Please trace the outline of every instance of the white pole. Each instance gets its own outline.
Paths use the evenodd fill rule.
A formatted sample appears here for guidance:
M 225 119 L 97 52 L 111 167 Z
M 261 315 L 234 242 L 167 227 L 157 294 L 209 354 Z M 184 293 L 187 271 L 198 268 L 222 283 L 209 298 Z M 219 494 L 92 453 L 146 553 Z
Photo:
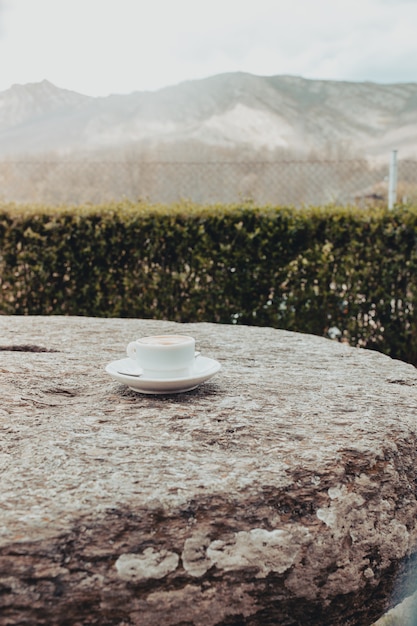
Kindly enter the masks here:
M 389 172 L 389 178 L 388 201 L 388 209 L 392 210 L 393 209 L 397 199 L 397 172 L 398 168 L 397 161 L 397 150 L 392 150 L 391 155 L 390 167 Z

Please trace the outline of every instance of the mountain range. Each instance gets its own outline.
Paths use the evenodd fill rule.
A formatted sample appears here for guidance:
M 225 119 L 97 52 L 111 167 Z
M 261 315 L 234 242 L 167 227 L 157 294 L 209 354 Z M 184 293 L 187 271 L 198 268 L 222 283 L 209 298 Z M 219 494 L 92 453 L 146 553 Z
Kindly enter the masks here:
M 185 82 L 152 92 L 139 91 L 127 94 L 92 97 L 57 87 L 48 81 L 14 86 L 0 93 L 0 159 L 50 158 L 52 154 L 61 158 L 111 159 L 132 156 L 146 160 L 217 160 L 228 157 L 239 160 L 252 158 L 267 159 L 286 156 L 305 158 L 310 156 L 348 158 L 346 157 L 386 158 L 396 148 L 403 158 L 417 158 L 417 83 L 380 84 L 368 82 L 350 82 L 323 80 L 311 80 L 293 76 L 277 76 L 265 77 L 236 72 Z

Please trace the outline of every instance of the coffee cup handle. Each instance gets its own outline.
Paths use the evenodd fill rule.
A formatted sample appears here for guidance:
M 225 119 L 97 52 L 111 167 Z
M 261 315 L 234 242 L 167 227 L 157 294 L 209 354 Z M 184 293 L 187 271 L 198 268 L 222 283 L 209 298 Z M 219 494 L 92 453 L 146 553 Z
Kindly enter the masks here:
M 137 346 L 136 342 L 132 341 L 134 342 L 130 342 L 127 347 L 127 354 L 130 358 L 134 359 L 136 358 L 137 350 Z

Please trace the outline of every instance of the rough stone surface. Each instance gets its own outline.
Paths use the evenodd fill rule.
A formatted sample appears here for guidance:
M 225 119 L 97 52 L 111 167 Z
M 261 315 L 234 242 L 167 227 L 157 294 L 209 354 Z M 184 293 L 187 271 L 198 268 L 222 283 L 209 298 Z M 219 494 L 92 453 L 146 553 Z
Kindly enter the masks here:
M 1 316 L 0 327 L 0 625 L 198 626 L 237 625 L 369 625 L 416 587 L 412 578 L 417 541 L 417 369 L 378 353 L 353 348 L 321 338 L 266 328 L 138 320 Z M 112 380 L 104 370 L 107 363 L 124 356 L 127 343 L 140 335 L 179 331 L 196 336 L 198 350 L 222 363 L 222 371 L 192 392 L 169 396 L 140 395 Z

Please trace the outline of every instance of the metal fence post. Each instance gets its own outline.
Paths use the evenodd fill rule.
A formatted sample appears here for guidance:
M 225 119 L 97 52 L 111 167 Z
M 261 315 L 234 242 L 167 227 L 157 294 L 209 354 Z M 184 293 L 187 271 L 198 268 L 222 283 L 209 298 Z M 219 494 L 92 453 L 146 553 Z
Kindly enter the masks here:
M 397 172 L 398 168 L 397 159 L 397 150 L 392 150 L 391 155 L 390 167 L 389 172 L 389 178 L 388 201 L 388 209 L 393 209 L 397 199 Z

